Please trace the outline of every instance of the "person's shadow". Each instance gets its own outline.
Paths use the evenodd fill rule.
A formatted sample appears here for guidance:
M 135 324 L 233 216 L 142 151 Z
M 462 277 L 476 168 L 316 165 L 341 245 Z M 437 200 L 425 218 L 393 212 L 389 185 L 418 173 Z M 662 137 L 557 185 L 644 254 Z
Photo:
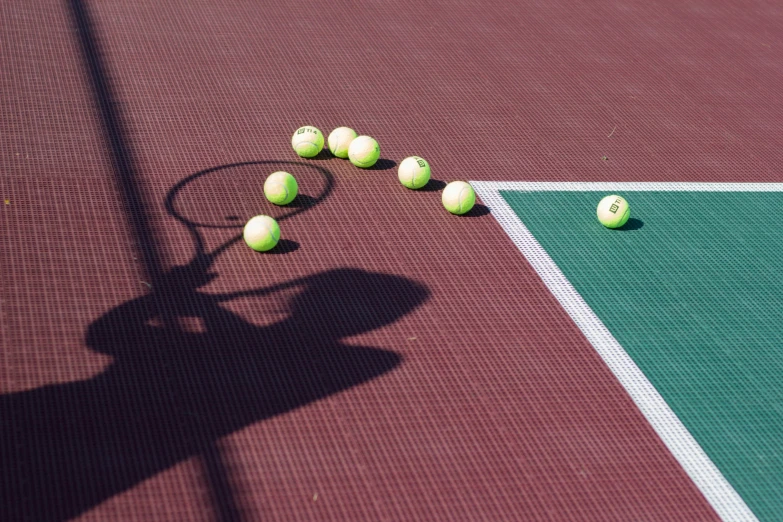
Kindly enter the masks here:
M 402 357 L 390 351 L 344 344 L 339 340 L 392 323 L 424 301 L 429 293 L 426 287 L 405 278 L 353 269 L 331 270 L 272 288 L 217 295 L 196 290 L 215 277 L 207 264 L 198 259 L 165 275 L 166 287 L 112 309 L 89 326 L 85 339 L 91 348 L 114 358 L 107 370 L 91 379 L 0 396 L 0 416 L 3 432 L 0 460 L 0 520 L 59 520 L 72 517 L 187 458 L 210 451 L 218 439 L 251 424 L 294 409 L 380 376 L 398 366 Z M 258 327 L 220 305 L 238 297 L 274 295 L 285 289 L 297 289 L 298 293 L 287 301 L 289 316 L 276 324 Z M 177 325 L 186 317 L 196 327 L 188 329 Z

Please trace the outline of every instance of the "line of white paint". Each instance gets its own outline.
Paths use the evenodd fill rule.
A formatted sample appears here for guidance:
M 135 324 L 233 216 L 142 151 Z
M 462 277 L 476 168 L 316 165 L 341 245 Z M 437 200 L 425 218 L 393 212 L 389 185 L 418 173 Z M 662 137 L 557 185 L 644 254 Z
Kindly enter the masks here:
M 559 268 L 499 193 L 500 190 L 535 191 L 605 191 L 611 193 L 631 191 L 783 191 L 783 184 L 651 183 L 591 183 L 501 182 L 470 181 L 478 195 L 569 315 L 615 375 L 665 444 L 723 521 L 758 521 L 755 516 L 658 392 L 564 275 Z
M 709 183 L 645 182 L 503 182 L 472 181 L 469 183 L 477 190 L 492 191 L 509 190 L 533 192 L 544 191 L 576 191 L 580 192 L 603 191 L 611 193 L 630 191 L 667 191 L 690 192 L 779 192 L 783 191 L 783 183 Z

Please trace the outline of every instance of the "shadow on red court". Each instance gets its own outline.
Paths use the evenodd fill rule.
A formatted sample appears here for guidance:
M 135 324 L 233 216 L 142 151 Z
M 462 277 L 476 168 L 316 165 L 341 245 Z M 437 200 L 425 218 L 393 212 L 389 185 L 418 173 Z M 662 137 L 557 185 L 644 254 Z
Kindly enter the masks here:
M 165 276 L 166 287 L 112 309 L 91 324 L 86 334 L 87 344 L 95 351 L 113 356 L 113 363 L 101 374 L 89 380 L 49 386 L 0 397 L 0 412 L 8 442 L 2 446 L 2 490 L 0 512 L 3 520 L 59 520 L 73 517 L 146 479 L 192 456 L 207 456 L 206 466 L 221 464 L 208 458 L 218 439 L 250 425 L 368 381 L 395 368 L 402 361 L 398 354 L 377 348 L 345 345 L 341 339 L 390 324 L 422 303 L 429 296 L 425 287 L 405 278 L 353 269 L 332 270 L 272 287 L 227 294 L 206 294 L 197 289 L 217 276 L 198 260 L 186 266 L 176 267 Z M 289 317 L 273 325 L 258 327 L 220 305 L 239 297 L 268 296 L 291 288 L 299 292 L 287 301 Z M 163 308 L 176 317 L 200 319 L 201 331 L 191 332 L 158 322 Z M 215 495 L 231 495 L 224 484 L 212 484 Z

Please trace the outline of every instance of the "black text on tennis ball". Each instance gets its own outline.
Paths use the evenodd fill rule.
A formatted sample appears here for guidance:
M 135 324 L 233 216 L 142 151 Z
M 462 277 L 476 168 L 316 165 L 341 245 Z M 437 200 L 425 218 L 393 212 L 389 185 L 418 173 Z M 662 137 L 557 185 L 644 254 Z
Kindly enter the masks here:
M 431 173 L 430 166 L 427 161 L 420 157 L 416 156 L 412 156 L 403 160 L 398 167 L 398 180 L 406 187 L 412 189 L 418 189 L 423 187 L 429 182 Z
M 445 208 L 453 214 L 460 215 L 467 213 L 472 209 L 475 203 L 476 197 L 474 189 L 466 182 L 462 181 L 455 181 L 448 184 L 444 189 L 442 195 L 442 202 Z
M 359 136 L 350 143 L 348 150 L 348 156 L 351 163 L 360 168 L 367 168 L 371 167 L 376 163 L 380 156 L 380 148 L 378 142 L 370 136 Z
M 296 180 L 289 172 L 279 171 L 268 176 L 264 184 L 264 193 L 269 201 L 277 205 L 286 205 L 292 202 L 298 194 L 298 185 Z
M 324 142 L 324 137 L 320 130 L 311 126 L 304 126 L 296 130 L 292 138 L 292 147 L 299 156 L 309 158 L 316 156 L 323 148 Z
M 627 201 L 622 197 L 618 195 L 610 195 L 603 198 L 599 203 L 596 211 L 599 222 L 606 227 L 611 229 L 622 227 L 628 220 L 630 216 L 630 207 Z
M 262 252 L 270 250 L 276 246 L 280 238 L 281 234 L 278 223 L 271 217 L 263 215 L 259 215 L 252 218 L 247 222 L 243 230 L 243 238 L 250 248 L 256 251 Z

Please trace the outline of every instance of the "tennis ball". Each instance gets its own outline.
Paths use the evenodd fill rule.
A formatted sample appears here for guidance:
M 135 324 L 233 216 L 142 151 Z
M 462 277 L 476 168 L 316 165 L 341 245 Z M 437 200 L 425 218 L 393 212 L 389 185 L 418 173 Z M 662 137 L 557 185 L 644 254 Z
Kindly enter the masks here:
M 630 207 L 626 200 L 620 196 L 616 195 L 610 195 L 603 198 L 599 203 L 597 207 L 597 216 L 600 223 L 606 227 L 611 229 L 622 227 L 628 221 L 630 214 Z
M 420 157 L 416 156 L 412 156 L 403 160 L 400 164 L 398 170 L 398 177 L 401 183 L 405 186 L 412 189 L 418 189 L 426 185 L 430 179 L 430 174 L 431 170 L 427 161 Z
M 374 139 L 368 136 L 360 136 L 352 140 L 348 148 L 348 157 L 353 165 L 363 168 L 368 168 L 374 165 L 380 156 L 380 148 L 378 142 Z
M 298 185 L 295 178 L 289 172 L 279 171 L 268 176 L 264 184 L 264 194 L 269 201 L 277 205 L 286 205 L 292 202 L 298 193 Z
M 328 138 L 328 146 L 333 155 L 343 159 L 348 158 L 348 149 L 351 142 L 357 137 L 357 133 L 354 130 L 347 127 L 338 127 L 331 132 Z
M 474 189 L 468 183 L 461 181 L 455 181 L 448 184 L 444 189 L 442 195 L 442 202 L 445 208 L 450 212 L 457 215 L 461 215 L 466 213 L 472 209 L 475 203 L 476 197 Z
M 270 250 L 276 246 L 280 238 L 280 229 L 278 224 L 273 218 L 263 215 L 259 215 L 250 219 L 245 226 L 243 232 L 243 237 L 245 241 L 253 250 L 261 252 Z
M 292 147 L 299 156 L 308 158 L 316 156 L 323 148 L 324 142 L 323 134 L 317 128 L 310 126 L 305 126 L 297 129 L 292 138 Z

